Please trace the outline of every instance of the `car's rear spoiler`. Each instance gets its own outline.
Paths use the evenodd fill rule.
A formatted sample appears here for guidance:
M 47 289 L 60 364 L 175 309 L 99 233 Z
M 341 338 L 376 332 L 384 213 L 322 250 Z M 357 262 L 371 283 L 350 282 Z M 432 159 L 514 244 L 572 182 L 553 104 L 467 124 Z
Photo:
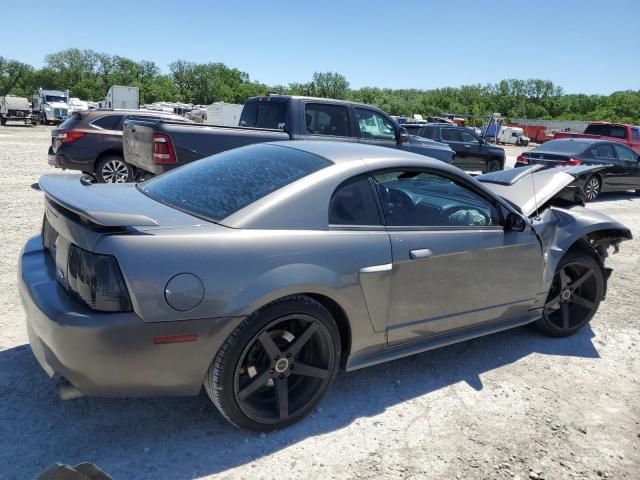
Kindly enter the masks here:
M 62 175 L 52 174 L 43 176 L 39 180 L 40 187 L 49 201 L 53 202 L 87 222 L 104 227 L 157 226 L 157 221 L 145 215 L 130 212 L 131 205 L 115 202 L 111 193 L 126 185 L 88 185 L 81 183 L 79 175 Z

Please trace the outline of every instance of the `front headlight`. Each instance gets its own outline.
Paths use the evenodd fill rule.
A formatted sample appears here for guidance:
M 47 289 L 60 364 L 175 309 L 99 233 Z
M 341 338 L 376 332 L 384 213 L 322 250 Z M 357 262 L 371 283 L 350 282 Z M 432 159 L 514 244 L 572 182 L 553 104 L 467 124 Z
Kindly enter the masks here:
M 53 109 L 51 107 L 47 106 L 45 106 L 44 109 L 46 112 L 51 112 Z

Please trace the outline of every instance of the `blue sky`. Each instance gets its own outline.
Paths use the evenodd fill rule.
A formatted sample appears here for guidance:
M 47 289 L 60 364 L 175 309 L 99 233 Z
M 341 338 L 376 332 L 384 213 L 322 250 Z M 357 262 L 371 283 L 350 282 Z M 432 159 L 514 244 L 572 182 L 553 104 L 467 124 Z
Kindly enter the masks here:
M 427 89 L 478 83 L 493 83 L 506 78 L 548 78 L 571 93 L 608 94 L 616 90 L 640 89 L 640 0 L 542 0 L 512 1 L 504 0 L 340 1 L 326 0 L 310 2 L 204 1 L 131 0 L 81 1 L 11 1 L 2 2 L 3 18 L 22 18 L 23 22 L 3 22 L 0 55 L 40 67 L 46 54 L 70 47 L 87 48 L 128 57 L 155 61 L 166 72 L 169 62 L 180 58 L 198 62 L 221 62 L 249 73 L 251 78 L 271 85 L 309 81 L 314 71 L 336 71 L 346 76 L 353 88 L 368 86 Z

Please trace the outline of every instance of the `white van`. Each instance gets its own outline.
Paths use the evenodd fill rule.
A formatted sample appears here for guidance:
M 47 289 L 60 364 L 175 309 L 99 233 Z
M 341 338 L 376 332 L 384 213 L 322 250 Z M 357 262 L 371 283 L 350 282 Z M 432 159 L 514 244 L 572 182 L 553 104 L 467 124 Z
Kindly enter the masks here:
M 497 143 L 506 144 L 513 144 L 521 146 L 526 146 L 530 143 L 530 138 L 524 135 L 524 130 L 519 127 L 511 127 L 507 126 L 505 127 L 501 127 L 497 140 Z

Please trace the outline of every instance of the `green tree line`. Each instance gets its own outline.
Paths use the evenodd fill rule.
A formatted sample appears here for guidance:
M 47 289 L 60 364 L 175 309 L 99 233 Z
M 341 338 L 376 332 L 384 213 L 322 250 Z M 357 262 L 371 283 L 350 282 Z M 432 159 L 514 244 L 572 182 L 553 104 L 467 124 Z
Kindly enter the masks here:
M 141 102 L 174 101 L 208 105 L 213 102 L 242 103 L 249 97 L 273 92 L 352 100 L 375 105 L 392 114 L 434 116 L 446 113 L 488 115 L 497 111 L 509 118 L 530 118 L 580 120 L 601 120 L 640 124 L 640 90 L 621 91 L 606 95 L 567 94 L 550 80 L 531 79 L 525 80 L 509 79 L 493 84 L 450 87 L 429 90 L 368 87 L 352 90 L 345 76 L 332 72 L 316 72 L 309 82 L 284 85 L 267 85 L 251 80 L 247 73 L 220 63 L 200 63 L 178 60 L 169 64 L 169 73 L 164 73 L 154 62 L 132 60 L 128 58 L 89 50 L 68 49 L 45 56 L 44 66 L 38 69 L 17 60 L 0 57 L 0 95 L 13 94 L 30 98 L 38 87 L 53 89 L 69 90 L 71 96 L 94 101 L 103 100 L 110 85 L 132 85 L 140 88 Z

